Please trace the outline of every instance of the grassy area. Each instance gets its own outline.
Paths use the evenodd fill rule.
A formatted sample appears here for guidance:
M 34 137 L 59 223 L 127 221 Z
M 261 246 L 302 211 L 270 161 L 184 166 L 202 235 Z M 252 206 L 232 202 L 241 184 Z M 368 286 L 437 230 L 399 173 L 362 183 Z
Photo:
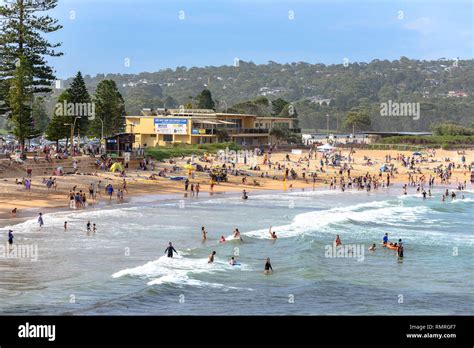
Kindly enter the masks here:
M 221 143 L 205 144 L 195 145 L 179 144 L 172 146 L 162 147 L 148 148 L 145 152 L 146 156 L 152 157 L 153 159 L 160 160 L 176 157 L 195 155 L 202 155 L 206 153 L 215 153 L 219 150 L 224 150 L 227 148 L 230 150 L 239 150 L 239 147 L 233 143 Z
M 0 129 L 0 135 L 5 135 L 10 134 L 8 133 L 10 132 L 5 129 Z
M 426 147 L 440 147 L 444 149 L 453 149 L 474 146 L 474 135 L 438 135 L 436 136 L 397 136 L 384 138 L 380 140 L 380 143 L 387 144 L 402 144 L 419 146 Z

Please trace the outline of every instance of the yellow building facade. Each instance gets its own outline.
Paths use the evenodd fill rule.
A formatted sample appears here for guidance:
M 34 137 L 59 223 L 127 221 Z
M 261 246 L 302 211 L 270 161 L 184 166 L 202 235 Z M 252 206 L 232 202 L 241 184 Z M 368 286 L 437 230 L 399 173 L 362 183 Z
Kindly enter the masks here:
M 227 139 L 241 145 L 257 146 L 272 143 L 272 138 L 269 133 L 272 128 L 276 127 L 289 129 L 294 132 L 299 133 L 299 129 L 294 128 L 296 119 L 292 118 L 268 117 L 263 117 L 247 114 L 217 113 L 211 110 L 194 110 L 171 109 L 165 110 L 149 111 L 140 116 L 126 116 L 126 132 L 135 134 L 134 148 L 143 148 L 176 144 L 200 144 L 221 142 Z

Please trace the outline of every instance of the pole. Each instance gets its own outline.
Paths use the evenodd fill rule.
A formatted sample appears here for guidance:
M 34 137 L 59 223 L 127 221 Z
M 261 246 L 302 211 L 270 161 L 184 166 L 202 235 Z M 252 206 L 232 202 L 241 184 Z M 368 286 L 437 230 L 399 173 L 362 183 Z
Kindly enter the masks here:
M 329 137 L 329 114 L 326 115 L 327 119 L 327 134 Z

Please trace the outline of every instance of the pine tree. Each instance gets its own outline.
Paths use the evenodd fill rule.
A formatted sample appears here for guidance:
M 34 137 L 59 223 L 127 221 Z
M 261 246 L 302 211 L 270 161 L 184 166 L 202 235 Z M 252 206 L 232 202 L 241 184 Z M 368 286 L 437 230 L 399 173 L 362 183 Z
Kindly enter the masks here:
M 215 104 L 212 98 L 211 93 L 208 89 L 204 89 L 201 93 L 201 94 L 197 96 L 198 104 L 198 108 L 201 109 L 213 109 L 215 108 Z
M 39 97 L 34 99 L 32 109 L 32 114 L 34 123 L 34 127 L 35 133 L 43 133 L 46 129 L 50 120 L 48 116 L 48 113 L 46 109 L 43 97 Z
M 22 0 L 4 0 L 0 6 L 0 15 L 2 19 L 0 25 L 0 100 L 4 101 L 3 109 L 10 109 L 11 122 L 13 126 L 13 133 L 18 139 L 23 150 L 25 140 L 35 135 L 32 126 L 31 104 L 34 93 L 43 93 L 51 91 L 51 84 L 54 79 L 53 69 L 47 65 L 45 57 L 50 56 L 55 57 L 63 54 L 54 50 L 61 44 L 50 44 L 41 34 L 50 33 L 61 29 L 56 20 L 46 15 L 41 15 L 37 13 L 51 10 L 57 6 L 57 0 L 44 0 L 40 1 Z
M 67 102 L 71 103 L 75 106 L 86 103 L 91 103 L 91 98 L 88 92 L 83 78 L 81 72 L 78 72 L 74 78 L 70 86 L 67 90 L 68 93 Z M 85 135 L 87 131 L 89 124 L 89 115 L 71 115 L 74 117 L 80 117 L 76 122 L 74 133 L 77 135 Z M 76 109 L 81 109 L 80 107 Z M 87 108 L 84 109 L 87 110 Z
M 111 80 L 103 80 L 98 84 L 94 98 L 95 108 L 95 117 L 90 124 L 89 135 L 100 138 L 102 135 L 102 126 L 103 124 L 104 137 L 110 136 L 123 131 L 125 127 L 125 118 L 124 120 L 125 111 L 124 100 L 117 87 L 115 81 Z
M 73 121 L 73 118 L 69 116 L 65 116 L 59 113 L 57 114 L 55 113 L 52 118 L 47 127 L 45 133 L 47 139 L 51 141 L 56 141 L 59 146 L 59 140 L 66 139 L 66 147 L 69 140 L 71 129 L 70 125 Z M 70 98 L 67 89 L 58 97 L 57 103 L 61 104 L 66 101 Z

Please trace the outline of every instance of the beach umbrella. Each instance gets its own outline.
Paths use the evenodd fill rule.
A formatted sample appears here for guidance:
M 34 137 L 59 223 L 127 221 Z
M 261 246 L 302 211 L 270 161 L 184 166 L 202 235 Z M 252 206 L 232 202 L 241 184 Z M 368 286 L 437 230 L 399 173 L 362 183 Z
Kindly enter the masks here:
M 110 167 L 110 171 L 113 172 L 119 171 L 123 171 L 124 169 L 122 164 L 118 162 L 115 163 L 111 165 L 113 166 Z
M 413 154 L 411 155 L 416 156 L 422 156 L 422 153 L 420 152 L 413 152 Z

